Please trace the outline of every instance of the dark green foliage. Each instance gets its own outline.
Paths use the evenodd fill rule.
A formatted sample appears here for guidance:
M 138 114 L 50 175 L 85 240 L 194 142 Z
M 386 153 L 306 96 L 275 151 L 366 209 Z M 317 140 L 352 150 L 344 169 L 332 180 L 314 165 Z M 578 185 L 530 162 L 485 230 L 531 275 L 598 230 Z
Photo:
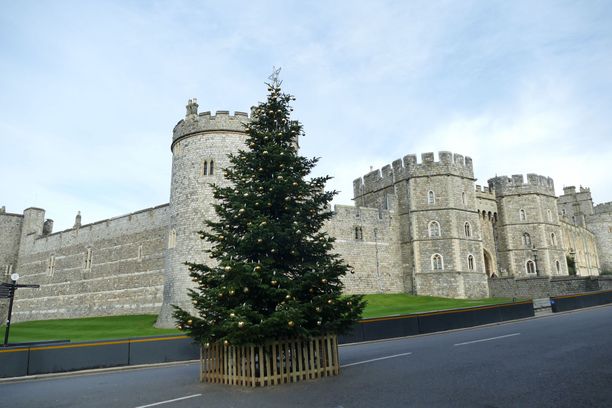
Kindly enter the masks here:
M 199 264 L 189 264 L 192 277 L 198 288 L 189 292 L 198 316 L 192 316 L 189 311 L 177 308 L 174 314 L 180 328 L 202 343 L 222 341 L 232 344 L 259 344 L 268 339 L 316 336 L 325 333 L 340 333 L 346 330 L 359 318 L 365 305 L 362 296 L 341 296 L 343 285 L 340 279 L 350 269 L 341 258 L 331 252 L 334 239 L 322 230 L 323 223 L 333 216 L 328 205 L 336 193 L 323 190 L 330 177 L 307 178 L 318 160 L 299 157 L 296 146 L 297 137 L 302 134 L 302 125 L 290 119 L 290 101 L 295 98 L 281 92 L 279 83 L 272 83 L 267 100 L 254 109 L 252 120 L 246 127 L 248 149 L 230 157 L 232 167 L 224 170 L 225 177 L 233 184 L 229 187 L 214 186 L 215 206 L 219 221 L 207 221 L 207 231 L 201 232 L 202 238 L 211 243 L 210 256 L 219 262 L 217 268 Z

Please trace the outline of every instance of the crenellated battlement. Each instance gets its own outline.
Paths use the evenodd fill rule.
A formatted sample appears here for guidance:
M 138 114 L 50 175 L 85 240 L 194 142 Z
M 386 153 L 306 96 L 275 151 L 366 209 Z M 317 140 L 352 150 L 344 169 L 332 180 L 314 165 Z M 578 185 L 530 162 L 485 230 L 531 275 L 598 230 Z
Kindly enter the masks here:
M 417 159 L 417 155 L 413 154 L 407 155 L 400 159 L 393 161 L 391 165 L 387 165 L 380 169 L 372 171 L 364 176 L 354 180 L 353 184 L 354 194 L 355 197 L 371 192 L 380 190 L 391 186 L 398 181 L 415 177 L 429 177 L 439 175 L 454 175 L 473 179 L 473 163 L 470 157 L 446 151 L 440 151 L 436 162 L 434 152 L 422 153 L 420 163 Z
M 217 111 L 213 116 L 210 111 L 198 113 L 198 108 L 197 99 L 189 99 L 187 106 L 187 110 L 186 117 L 178 122 L 173 131 L 173 135 L 172 144 L 176 143 L 176 141 L 182 138 L 196 133 L 217 132 L 239 132 L 244 133 L 245 129 L 245 125 L 249 122 L 249 115 L 245 112 L 235 111 L 232 116 L 229 111 Z
M 495 197 L 495 192 L 492 190 L 487 186 L 475 185 L 475 191 L 477 194 L 478 195 L 482 196 L 487 195 L 491 195 L 489 196 Z
M 593 207 L 594 214 L 612 213 L 612 202 L 607 202 L 599 204 L 598 204 Z
M 554 183 L 552 178 L 535 174 L 529 173 L 526 180 L 522 174 L 516 175 L 512 175 L 511 177 L 503 176 L 496 177 L 488 180 L 490 190 L 495 192 L 496 196 L 516 195 L 533 193 L 538 194 L 542 194 L 551 196 L 555 196 Z

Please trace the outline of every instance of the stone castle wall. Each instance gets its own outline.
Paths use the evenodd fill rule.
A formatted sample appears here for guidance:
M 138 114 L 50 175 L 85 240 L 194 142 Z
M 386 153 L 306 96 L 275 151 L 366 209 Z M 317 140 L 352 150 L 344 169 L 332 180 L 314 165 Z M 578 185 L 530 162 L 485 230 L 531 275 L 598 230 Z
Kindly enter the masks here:
M 518 298 L 527 298 L 534 299 L 595 291 L 606 290 L 612 290 L 612 277 L 608 276 L 597 276 L 583 277 L 565 276 L 563 277 L 535 277 L 531 278 L 511 277 L 489 279 L 489 284 L 491 297 Z
M 575 265 L 576 275 L 581 276 L 586 276 L 599 275 L 600 268 L 596 237 L 593 233 L 586 229 L 562 220 L 561 225 L 563 240 L 562 244 L 567 256 L 574 259 Z
M 612 274 L 612 202 L 601 204 L 595 206 L 593 215 L 589 216 L 587 219 L 587 228 L 592 231 L 595 237 L 599 258 L 601 271 Z
M 16 272 L 16 265 L 18 257 L 19 245 L 19 239 L 21 231 L 23 216 L 19 214 L 14 214 L 6 213 L 3 206 L 0 212 L 0 283 L 10 281 L 10 276 L 12 272 Z M 7 314 L 8 300 L 0 299 L 0 325 L 4 323 Z
M 497 243 L 498 239 L 496 226 L 498 215 L 497 203 L 494 192 L 490 191 L 488 187 L 482 187 L 476 184 L 476 207 L 479 216 L 480 228 L 482 235 L 482 242 L 484 254 L 485 270 L 488 277 L 495 276 L 501 276 L 500 272 L 497 265 Z
M 472 158 L 443 151 L 436 161 L 434 153 L 406 156 L 353 182 L 355 206 L 335 206 L 333 217 L 324 227 L 336 240 L 335 249 L 355 271 L 343 279 L 348 293 L 408 293 L 453 297 L 485 297 L 490 295 L 557 293 L 592 288 L 592 281 L 567 279 L 565 256 L 574 251 L 579 276 L 599 274 L 598 248 L 604 269 L 612 270 L 612 202 L 593 207 L 588 189 L 581 189 L 580 194 L 570 190 L 557 200 L 552 179 L 532 174 L 490 179 L 488 187 L 475 186 Z M 20 291 L 15 303 L 14 320 L 25 320 L 121 314 L 160 313 L 158 326 L 172 327 L 172 303 L 190 308 L 187 290 L 192 284 L 184 261 L 213 263 L 206 254 L 207 243 L 197 233 L 205 227 L 205 220 L 215 218 L 211 183 L 224 185 L 223 169 L 230 165 L 227 155 L 245 147 L 245 125 L 249 121 L 247 113 L 222 111 L 198 113 L 197 100 L 189 100 L 186 117 L 175 126 L 171 146 L 173 157 L 170 202 L 164 205 L 52 234 L 52 220 L 45 220 L 44 209 L 27 208 L 22 215 L 0 212 L 0 280 L 11 270 L 22 274 L 21 283 L 38 283 L 42 288 Z M 538 271 L 547 276 L 524 279 L 526 262 L 534 257 L 533 247 L 537 248 Z M 588 231 L 577 221 L 568 224 L 559 218 L 558 201 L 561 210 L 579 216 L 594 233 Z M 431 227 L 434 222 L 439 225 L 439 232 L 433 235 Z M 601 279 L 598 284 L 601 289 L 612 280 Z M 528 246 L 522 237 L 527 231 L 531 238 Z M 433 262 L 437 254 L 442 258 L 439 267 Z M 508 279 L 486 277 L 511 275 Z M 527 218 L 521 219 L 520 210 L 525 212 Z
M 162 300 L 164 254 L 167 240 L 168 220 L 168 205 L 163 205 L 127 215 L 44 236 L 30 234 L 21 241 L 18 269 L 21 283 L 41 285 L 40 289 L 24 289 L 19 291 L 15 299 L 13 314 L 14 321 L 129 314 L 157 314 L 161 306 Z
M 353 273 L 347 275 L 343 280 L 347 293 L 401 293 L 405 291 L 400 260 L 400 249 L 397 226 L 394 213 L 389 211 L 382 211 L 372 208 L 364 208 L 336 205 L 334 209 L 334 217 L 324 225 L 323 229 L 336 239 L 334 248 L 353 269 Z

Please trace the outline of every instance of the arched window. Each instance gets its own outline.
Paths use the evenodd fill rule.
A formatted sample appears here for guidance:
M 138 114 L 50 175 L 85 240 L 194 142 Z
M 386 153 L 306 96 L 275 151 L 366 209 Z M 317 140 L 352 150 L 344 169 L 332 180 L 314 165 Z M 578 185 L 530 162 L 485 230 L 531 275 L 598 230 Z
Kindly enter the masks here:
M 427 200 L 428 204 L 435 204 L 435 194 L 434 192 L 430 190 L 428 193 L 428 197 Z
M 528 260 L 526 263 L 526 272 L 529 274 L 534 274 L 536 273 L 535 264 L 532 260 Z
M 355 240 L 363 240 L 363 234 L 362 227 L 355 227 Z
M 575 226 L 576 222 L 576 217 L 574 216 L 572 216 L 572 222 Z
M 464 228 L 465 236 L 467 237 L 471 237 L 471 227 L 468 221 L 464 224 Z
M 473 271 L 474 269 L 474 258 L 470 253 L 467 258 L 468 266 L 468 270 Z
M 531 238 L 529 234 L 530 233 L 525 232 L 523 235 L 523 243 L 525 246 L 526 247 L 531 248 L 532 244 Z
M 441 235 L 440 224 L 436 221 L 431 221 L 429 224 L 429 237 L 438 237 Z
M 556 237 L 554 233 L 551 233 L 551 244 L 554 248 L 557 244 L 556 241 Z
M 560 263 L 557 259 L 555 262 L 555 264 L 557 273 L 560 273 Z
M 214 162 L 211 158 L 210 165 L 209 175 L 214 175 Z
M 549 222 L 553 222 L 552 213 L 553 212 L 549 209 L 547 209 L 547 218 Z
M 466 197 L 466 193 L 464 192 L 462 192 L 462 201 L 463 205 L 466 205 L 467 204 Z
M 208 162 L 205 160 L 203 163 L 203 168 L 202 173 L 204 176 L 208 175 Z
M 443 270 L 444 266 L 443 263 L 443 259 L 441 255 L 439 254 L 434 254 L 431 259 L 432 269 L 433 270 Z
M 524 209 L 520 209 L 519 212 L 519 218 L 521 221 L 525 221 L 526 219 L 526 213 Z

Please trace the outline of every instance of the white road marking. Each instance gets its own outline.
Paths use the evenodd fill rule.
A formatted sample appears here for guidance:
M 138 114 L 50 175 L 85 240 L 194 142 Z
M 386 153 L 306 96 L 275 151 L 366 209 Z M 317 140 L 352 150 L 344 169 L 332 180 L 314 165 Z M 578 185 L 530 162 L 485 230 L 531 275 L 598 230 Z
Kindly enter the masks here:
M 515 333 L 511 334 L 500 336 L 490 338 L 482 339 L 471 341 L 454 344 L 454 346 L 459 346 L 476 343 L 483 342 L 500 339 L 510 337 L 517 336 L 521 334 L 519 333 Z
M 406 352 L 408 353 L 404 353 L 393 355 L 378 358 L 357 362 L 351 363 L 339 366 L 342 368 L 363 364 L 364 364 L 377 361 L 389 359 L 403 356 L 410 355 L 413 353 L 411 352 Z
M 134 408 L 146 408 L 160 405 L 169 403 L 188 399 L 200 396 L 203 394 L 195 394 L 193 395 L 187 396 L 169 400 L 154 403 L 146 405 L 139 406 Z

